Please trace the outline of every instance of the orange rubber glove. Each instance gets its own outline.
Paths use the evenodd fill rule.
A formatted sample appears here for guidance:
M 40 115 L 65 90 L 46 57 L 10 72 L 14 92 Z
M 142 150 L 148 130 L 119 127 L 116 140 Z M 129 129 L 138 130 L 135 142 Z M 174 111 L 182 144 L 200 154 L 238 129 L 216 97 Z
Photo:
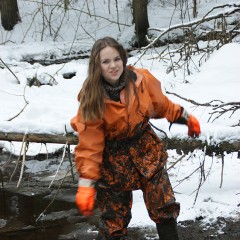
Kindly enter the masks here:
M 76 204 L 79 209 L 84 216 L 88 216 L 93 214 L 95 199 L 95 194 L 96 192 L 94 187 L 90 185 L 88 186 L 86 186 L 89 184 L 84 184 L 85 186 L 79 184 L 76 196 Z M 87 181 L 91 181 L 92 180 L 84 179 Z M 80 181 L 79 182 L 80 184 Z
M 198 121 L 194 116 L 190 114 L 188 119 L 187 121 L 188 131 L 188 135 L 191 137 L 198 137 L 201 132 L 200 127 L 200 125 Z

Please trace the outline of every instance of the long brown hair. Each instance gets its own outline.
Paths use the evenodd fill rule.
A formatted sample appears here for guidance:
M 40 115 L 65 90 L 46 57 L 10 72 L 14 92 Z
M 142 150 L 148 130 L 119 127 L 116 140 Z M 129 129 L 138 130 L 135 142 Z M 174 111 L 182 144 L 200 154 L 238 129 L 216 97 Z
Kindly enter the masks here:
M 127 83 L 125 87 L 127 94 L 127 104 L 128 102 L 128 97 L 130 90 L 130 83 L 129 78 L 127 73 L 128 69 L 126 67 L 128 57 L 126 51 L 121 44 L 120 44 L 114 39 L 110 37 L 104 37 L 104 38 L 97 40 L 94 44 L 91 51 L 89 62 L 88 71 L 88 75 L 78 95 L 78 100 L 80 103 L 80 108 L 83 120 L 86 121 L 92 121 L 103 117 L 105 110 L 105 104 L 104 100 L 105 96 L 105 91 L 102 82 L 102 78 L 100 62 L 100 51 L 106 47 L 109 46 L 114 48 L 118 51 L 123 62 L 123 66 L 124 70 L 122 76 L 127 78 Z M 134 91 L 136 94 L 136 88 L 134 83 Z

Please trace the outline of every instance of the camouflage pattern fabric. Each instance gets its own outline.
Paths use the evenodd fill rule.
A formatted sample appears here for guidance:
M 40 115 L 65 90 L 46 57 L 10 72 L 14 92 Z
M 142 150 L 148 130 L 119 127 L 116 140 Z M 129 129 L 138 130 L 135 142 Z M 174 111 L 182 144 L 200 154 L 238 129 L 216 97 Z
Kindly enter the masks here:
M 131 213 L 132 203 L 132 191 L 115 191 L 99 183 L 96 188 L 97 192 L 97 201 L 98 207 L 101 213 L 100 220 L 100 232 L 105 238 L 102 239 L 115 239 L 111 237 L 122 236 L 127 235 L 127 227 L 132 217 Z M 165 222 L 169 219 L 175 219 L 178 217 L 180 209 L 180 204 L 176 202 L 172 188 L 166 170 L 162 169 L 150 179 L 140 176 L 139 180 L 143 193 L 144 201 L 150 217 L 154 222 L 159 223 Z
M 106 185 L 111 186 L 112 189 L 128 190 L 140 189 L 139 174 L 149 179 L 157 172 L 161 170 L 164 166 L 167 160 L 167 152 L 163 148 L 163 144 L 149 125 L 145 125 L 144 129 L 139 127 L 136 131 L 135 136 L 124 139 L 118 140 L 106 140 L 103 155 L 103 160 L 101 170 L 101 181 Z
M 150 217 L 154 222 L 159 223 L 163 222 L 168 219 L 177 218 L 179 214 L 180 206 L 175 200 L 174 194 L 166 170 L 163 168 L 167 160 L 167 154 L 163 149 L 161 142 L 149 126 L 142 135 L 125 140 L 113 141 L 106 141 L 105 149 L 103 157 L 103 164 L 101 170 L 101 178 L 97 183 L 96 187 L 97 193 L 97 201 L 98 207 L 101 213 L 100 220 L 100 232 L 107 239 L 114 239 L 113 236 L 123 236 L 127 234 L 127 227 L 131 219 L 132 195 L 132 190 L 142 189 L 144 200 Z

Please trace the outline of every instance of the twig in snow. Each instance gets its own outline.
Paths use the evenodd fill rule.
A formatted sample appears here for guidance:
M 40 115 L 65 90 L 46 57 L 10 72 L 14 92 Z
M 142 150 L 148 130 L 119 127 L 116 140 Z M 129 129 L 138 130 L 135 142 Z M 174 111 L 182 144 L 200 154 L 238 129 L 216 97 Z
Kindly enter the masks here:
M 14 73 L 7 65 L 0 57 L 0 60 L 4 65 L 13 75 L 16 79 L 18 84 L 20 84 L 20 82 L 18 78 Z
M 26 85 L 24 88 L 24 92 L 23 96 L 25 103 L 25 105 L 20 112 L 11 118 L 6 121 L 11 121 L 20 115 L 24 110 L 29 103 L 26 99 L 25 96 Z
M 28 102 L 27 102 L 20 112 L 11 118 L 6 121 L 11 121 L 20 115 L 24 110 L 28 104 Z
M 193 204 L 195 205 L 199 192 L 199 191 L 201 187 L 205 181 L 206 180 L 204 170 L 205 156 L 206 156 L 204 153 L 204 159 L 202 163 L 200 165 L 200 171 L 201 169 L 200 174 L 201 172 L 200 177 L 201 175 L 199 182 L 199 183 L 195 197 L 194 202 Z
M 221 176 L 220 189 L 222 186 L 223 182 L 223 178 L 224 164 L 224 153 L 221 154 L 222 160 L 222 165 L 221 172 Z
M 168 171 L 172 168 L 186 156 L 186 154 L 183 155 L 175 162 L 169 167 L 167 168 L 167 172 Z
M 175 188 L 181 184 L 183 182 L 188 179 L 196 172 L 200 169 L 200 166 L 197 168 L 187 176 L 180 180 L 179 179 L 179 183 L 172 188 Z M 189 159 L 191 157 L 190 155 Z

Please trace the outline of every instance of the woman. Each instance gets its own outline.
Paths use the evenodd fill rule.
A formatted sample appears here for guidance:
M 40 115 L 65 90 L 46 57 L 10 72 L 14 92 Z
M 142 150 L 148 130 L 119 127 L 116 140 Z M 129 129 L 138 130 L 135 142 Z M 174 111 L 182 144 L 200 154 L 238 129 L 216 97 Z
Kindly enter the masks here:
M 150 118 L 160 119 L 165 118 L 171 123 L 187 124 L 189 136 L 194 137 L 200 135 L 200 125 L 196 118 L 188 113 L 179 105 L 172 103 L 162 92 L 160 82 L 146 70 L 127 66 L 127 55 L 122 45 L 109 36 L 96 41 L 92 49 L 89 62 L 88 75 L 78 96 L 80 104 L 77 116 L 70 121 L 74 130 L 78 132 L 79 142 L 75 149 L 75 163 L 80 176 L 76 198 L 77 205 L 83 215 L 91 215 L 94 209 L 95 193 L 98 207 L 100 211 L 100 224 L 99 239 L 127 239 L 127 227 L 131 219 L 132 191 L 140 188 L 143 192 L 144 200 L 150 217 L 156 224 L 158 233 L 161 240 L 174 240 L 178 239 L 176 220 L 179 214 L 179 204 L 175 200 L 174 194 L 166 171 L 164 167 L 167 160 L 167 155 L 160 140 L 152 129 L 149 123 Z

